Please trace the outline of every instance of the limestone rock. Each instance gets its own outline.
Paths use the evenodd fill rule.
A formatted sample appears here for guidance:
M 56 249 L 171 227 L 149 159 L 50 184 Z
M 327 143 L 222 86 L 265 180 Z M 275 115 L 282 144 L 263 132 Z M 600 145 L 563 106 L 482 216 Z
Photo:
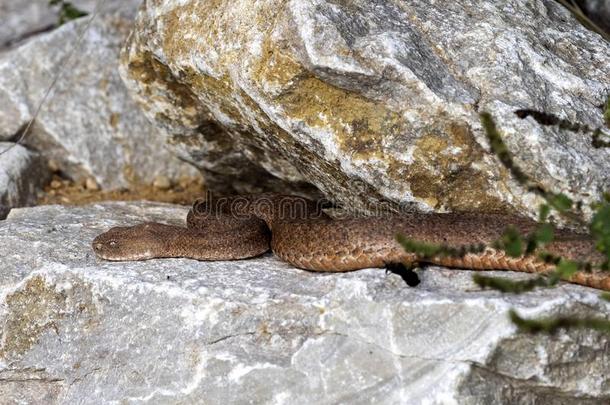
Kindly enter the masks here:
M 561 332 L 553 337 L 518 334 L 506 316 L 512 306 L 523 316 L 569 314 L 608 316 L 610 303 L 599 300 L 597 291 L 572 284 L 516 296 L 478 290 L 470 280 L 471 272 L 433 268 L 420 272 L 422 283 L 416 288 L 408 288 L 398 276 L 372 269 L 340 274 L 320 274 L 294 269 L 270 255 L 244 261 L 202 262 L 180 259 L 114 263 L 96 260 L 89 245 L 94 236 L 112 226 L 133 224 L 148 219 L 177 224 L 184 222 L 185 207 L 147 203 L 109 203 L 78 207 L 45 206 L 12 210 L 7 220 L 0 222 L 0 398 L 8 402 L 45 403 L 128 403 L 135 402 L 196 404 L 204 398 L 206 403 L 428 403 L 441 404 L 534 403 L 573 404 L 604 403 L 610 400 L 610 357 L 607 335 L 581 330 Z M 529 275 L 506 272 L 506 276 L 515 278 Z
M 39 154 L 28 150 L 24 147 L 20 145 L 16 145 L 6 142 L 0 142 L 0 151 L 7 149 L 12 146 L 14 146 L 0 157 L 0 219 L 4 219 L 10 208 L 34 204 L 37 197 L 37 192 L 41 189 L 43 184 L 50 176 L 44 161 Z
M 117 10 L 100 13 L 86 32 L 80 45 L 77 39 L 90 18 L 85 17 L 66 24 L 50 32 L 33 37 L 23 44 L 0 55 L 0 140 L 15 140 L 32 116 L 58 69 L 62 69 L 63 73 L 46 102 L 24 143 L 30 148 L 57 162 L 61 171 L 78 181 L 92 176 L 103 188 L 116 188 L 128 185 L 130 181 L 151 182 L 159 173 L 175 179 L 182 174 L 195 175 L 195 170 L 165 151 L 163 138 L 149 122 L 128 95 L 117 71 L 119 50 L 132 25 L 132 17 L 135 12 L 135 2 L 125 2 Z M 74 50 L 73 58 L 65 65 L 66 57 Z
M 452 2 L 402 1 L 271 0 L 262 2 L 230 1 L 160 0 L 144 4 L 123 55 L 121 75 L 149 115 L 165 130 L 177 153 L 203 169 L 211 188 L 225 192 L 268 188 L 282 190 L 288 185 L 309 192 L 301 186 L 309 182 L 327 196 L 349 207 L 367 210 L 385 200 L 394 205 L 415 205 L 419 210 L 513 210 L 535 212 L 541 200 L 517 185 L 491 152 L 479 119 L 479 112 L 492 112 L 516 161 L 531 177 L 549 189 L 591 203 L 610 187 L 610 150 L 593 148 L 590 134 L 570 132 L 516 116 L 516 109 L 533 109 L 594 127 L 603 126 L 600 108 L 610 90 L 610 46 L 600 36 L 583 28 L 566 9 L 553 1 L 510 0 L 502 2 L 456 1 Z
M 0 16 L 2 16 L 2 24 L 0 24 L 0 50 L 5 47 L 38 33 L 49 30 L 54 28 L 58 21 L 58 16 L 53 8 L 49 4 L 49 0 L 34 0 L 26 1 L 0 0 Z M 74 3 L 80 10 L 83 5 L 82 1 L 75 1 Z M 93 1 L 87 1 L 92 5 Z
M 59 6 L 53 6 L 49 5 L 49 0 L 30 0 L 26 1 L 4 0 L 0 0 L 0 16 L 2 16 L 2 24 L 0 24 L 0 50 L 5 46 L 14 44 L 29 37 L 55 28 L 59 20 Z M 98 2 L 100 11 L 105 12 L 112 10 L 129 8 L 133 10 L 138 6 L 141 0 L 71 0 L 70 2 L 74 7 L 87 13 L 93 13 Z

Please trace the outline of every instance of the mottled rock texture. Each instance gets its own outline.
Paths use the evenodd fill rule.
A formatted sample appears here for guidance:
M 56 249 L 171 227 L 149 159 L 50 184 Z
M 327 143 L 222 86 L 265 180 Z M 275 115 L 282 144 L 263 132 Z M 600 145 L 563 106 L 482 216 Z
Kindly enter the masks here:
M 0 398 L 9 403 L 140 403 L 189 404 L 208 403 L 287 403 L 471 404 L 512 403 L 595 404 L 610 401 L 610 353 L 607 336 L 588 331 L 561 332 L 551 337 L 518 334 L 505 315 L 511 306 L 524 316 L 559 314 L 607 316 L 610 304 L 599 300 L 597 291 L 572 285 L 515 296 L 480 290 L 470 281 L 471 272 L 433 268 L 420 272 L 422 283 L 416 288 L 406 287 L 400 277 L 375 269 L 339 274 L 319 274 L 294 269 L 270 255 L 244 261 L 208 262 L 174 259 L 119 263 L 97 261 L 88 245 L 94 236 L 112 226 L 137 223 L 146 219 L 183 223 L 186 207 L 146 203 L 107 203 L 75 208 L 54 206 L 14 209 L 6 221 L 0 221 Z M 514 278 L 528 275 L 502 273 Z
M 79 43 L 78 38 L 86 27 L 89 17 L 78 19 L 49 32 L 34 36 L 19 46 L 0 55 L 0 140 L 17 140 L 20 132 L 31 118 L 58 71 L 62 72 L 50 96 L 43 105 L 35 123 L 23 143 L 30 149 L 40 152 L 45 158 L 55 160 L 64 174 L 77 180 L 92 176 L 102 187 L 111 188 L 126 186 L 132 181 L 151 182 L 159 173 L 172 178 L 184 173 L 193 174 L 194 170 L 165 151 L 162 135 L 153 127 L 128 95 L 117 71 L 119 50 L 132 25 L 132 19 L 135 12 L 135 2 L 126 2 L 107 11 L 103 7 Z
M 4 47 L 12 45 L 37 34 L 54 29 L 58 24 L 60 17 L 60 5 L 53 6 L 49 4 L 49 0 L 22 0 L 18 1 L 12 0 L 0 0 L 0 13 L 2 24 L 0 24 L 0 51 Z M 122 8 L 128 8 L 135 9 L 141 2 L 141 0 L 72 0 L 68 2 L 79 10 L 88 13 L 93 13 L 99 2 L 99 12 L 106 12 Z
M 136 25 L 122 57 L 122 76 L 146 111 L 166 132 L 177 153 L 203 170 L 211 188 L 223 192 L 269 189 L 302 188 L 303 183 L 312 184 L 327 196 L 350 207 L 365 209 L 386 199 L 393 204 L 414 204 L 420 209 L 518 210 L 534 212 L 541 200 L 519 187 L 491 153 L 479 120 L 480 111 L 493 113 L 510 149 L 525 172 L 548 189 L 590 202 L 610 187 L 610 151 L 592 148 L 590 135 L 543 126 L 530 117 L 522 120 L 514 112 L 519 109 L 534 109 L 595 127 L 602 126 L 601 106 L 610 89 L 610 46 L 598 35 L 583 28 L 565 8 L 550 0 L 516 0 L 493 2 L 463 0 L 447 2 L 388 0 L 297 0 L 235 1 L 148 0 L 138 14 Z
M 10 148 L 6 153 L 0 155 L 0 219 L 4 219 L 10 208 L 35 204 L 37 197 L 37 193 L 41 188 L 44 183 L 50 176 L 47 169 L 46 162 L 39 154 L 28 150 L 25 147 L 7 142 L 0 142 L 0 151 Z

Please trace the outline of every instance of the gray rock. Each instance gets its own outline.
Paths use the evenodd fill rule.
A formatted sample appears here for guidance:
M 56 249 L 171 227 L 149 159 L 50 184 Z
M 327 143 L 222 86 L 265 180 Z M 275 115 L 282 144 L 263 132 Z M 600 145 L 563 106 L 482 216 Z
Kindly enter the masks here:
M 610 150 L 593 148 L 590 134 L 570 132 L 516 116 L 518 109 L 534 109 L 597 128 L 603 125 L 600 106 L 610 91 L 610 45 L 596 34 L 583 28 L 567 10 L 552 0 L 515 0 L 496 2 L 463 0 L 451 2 L 389 1 L 273 0 L 254 4 L 230 1 L 167 0 L 144 3 L 122 59 L 122 76 L 150 116 L 164 129 L 178 153 L 204 170 L 211 188 L 222 191 L 297 188 L 309 182 L 325 195 L 350 207 L 367 210 L 385 200 L 400 206 L 412 204 L 423 210 L 517 210 L 535 213 L 541 200 L 519 186 L 491 153 L 479 119 L 479 112 L 492 112 L 517 163 L 539 184 L 589 204 L 610 187 Z
M 49 0 L 30 0 L 26 1 L 4 0 L 0 0 L 0 16 L 2 16 L 2 24 L 0 24 L 0 50 L 4 47 L 14 44 L 27 38 L 45 31 L 49 31 L 57 26 L 59 19 L 59 6 L 49 6 Z M 99 10 L 105 12 L 115 9 L 128 9 L 135 10 L 142 0 L 71 0 L 70 3 L 80 10 L 89 13 L 93 13 L 96 7 L 96 3 L 99 3 Z
M 151 182 L 160 173 L 174 180 L 182 174 L 195 175 L 197 171 L 166 152 L 163 138 L 129 97 L 117 72 L 119 48 L 132 25 L 133 9 L 126 8 L 117 11 L 100 13 L 86 32 L 80 47 L 77 39 L 89 19 L 83 18 L 66 24 L 55 30 L 32 38 L 22 45 L 0 56 L 0 140 L 14 140 L 31 118 L 58 69 L 62 69 L 63 73 L 43 107 L 24 143 L 31 149 L 37 150 L 58 163 L 62 172 L 76 180 L 92 177 L 104 188 L 126 187 L 131 182 Z M 65 58 L 75 49 L 74 57 L 64 66 Z
M 519 334 L 507 319 L 507 310 L 514 307 L 521 315 L 532 317 L 553 314 L 608 315 L 610 303 L 599 300 L 597 290 L 571 285 L 514 296 L 478 290 L 471 281 L 471 272 L 433 268 L 420 272 L 422 283 L 416 288 L 407 288 L 399 277 L 375 268 L 343 274 L 318 274 L 295 269 L 269 255 L 249 260 L 226 262 L 200 262 L 182 259 L 113 263 L 96 260 L 89 245 L 94 235 L 112 226 L 150 220 L 183 223 L 186 207 L 147 203 L 108 203 L 79 207 L 47 206 L 14 210 L 0 225 L 0 255 L 3 265 L 0 274 L 0 397 L 11 403 L 130 403 L 141 402 L 182 404 L 209 403 L 381 403 L 479 404 L 496 403 L 600 403 L 610 401 L 610 366 L 607 335 L 586 331 L 561 332 L 551 337 Z M 513 278 L 528 275 L 502 273 Z
M 0 142 L 0 151 L 10 148 L 12 148 L 0 156 L 0 219 L 4 219 L 10 208 L 34 204 L 37 198 L 37 194 L 50 176 L 45 160 L 37 153 L 27 150 L 25 147 L 7 142 Z

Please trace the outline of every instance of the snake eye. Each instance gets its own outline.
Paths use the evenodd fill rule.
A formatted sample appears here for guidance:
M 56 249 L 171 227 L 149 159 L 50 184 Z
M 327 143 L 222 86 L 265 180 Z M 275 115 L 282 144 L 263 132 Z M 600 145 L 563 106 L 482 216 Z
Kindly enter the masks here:
M 111 240 L 110 242 L 109 240 L 109 245 L 113 247 L 117 245 L 117 241 L 115 240 Z

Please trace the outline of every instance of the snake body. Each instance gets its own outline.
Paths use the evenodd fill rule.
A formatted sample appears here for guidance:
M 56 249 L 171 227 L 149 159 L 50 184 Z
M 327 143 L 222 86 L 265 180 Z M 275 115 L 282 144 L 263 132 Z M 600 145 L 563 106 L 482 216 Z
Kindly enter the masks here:
M 269 194 L 229 197 L 206 201 L 196 201 L 187 216 L 187 228 L 150 222 L 128 227 L 115 227 L 95 238 L 92 245 L 97 256 L 103 259 L 116 261 L 179 257 L 201 260 L 228 260 L 243 259 L 260 255 L 271 249 L 279 258 L 299 268 L 313 271 L 340 272 L 400 263 L 407 265 L 423 262 L 451 267 L 484 270 L 510 270 L 534 273 L 544 273 L 552 270 L 554 266 L 541 260 L 535 255 L 513 258 L 501 251 L 489 247 L 480 253 L 469 253 L 461 257 L 435 257 L 423 259 L 415 254 L 405 251 L 396 240 L 396 235 L 401 234 L 418 241 L 454 247 L 477 244 L 489 245 L 501 238 L 507 227 L 512 226 L 522 234 L 529 234 L 536 229 L 537 223 L 524 217 L 501 214 L 463 213 L 414 213 L 384 216 L 332 219 L 315 202 L 296 196 Z M 566 230 L 555 230 L 555 240 L 543 248 L 549 253 L 572 260 L 601 262 L 603 258 L 590 236 Z M 600 272 L 578 272 L 566 281 L 610 291 L 610 276 Z

